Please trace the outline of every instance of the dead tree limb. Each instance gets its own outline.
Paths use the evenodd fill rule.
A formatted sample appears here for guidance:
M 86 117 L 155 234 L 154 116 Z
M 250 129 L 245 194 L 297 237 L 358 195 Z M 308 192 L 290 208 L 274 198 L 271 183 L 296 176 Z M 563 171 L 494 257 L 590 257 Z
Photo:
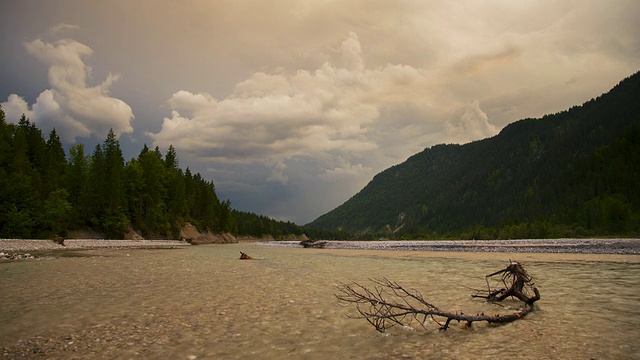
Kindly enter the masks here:
M 441 310 L 427 301 L 419 291 L 405 288 L 396 282 L 386 279 L 371 280 L 374 284 L 373 288 L 368 288 L 357 283 L 347 284 L 342 284 L 338 287 L 339 293 L 335 295 L 341 303 L 347 306 L 355 304 L 358 314 L 352 318 L 362 318 L 369 322 L 377 331 L 384 332 L 395 325 L 409 326 L 415 323 L 426 329 L 429 318 L 439 325 L 441 330 L 447 330 L 451 321 L 465 322 L 467 326 L 471 326 L 473 322 L 483 322 L 499 324 L 508 323 L 522 318 L 533 311 L 535 302 L 541 298 L 539 292 L 533 285 L 533 279 L 527 274 L 522 265 L 516 262 L 511 262 L 506 268 L 486 276 L 488 288 L 485 295 L 481 295 L 486 291 L 479 291 L 472 297 L 485 299 L 490 302 L 499 302 L 509 297 L 516 297 L 524 303 L 523 308 L 513 313 L 488 315 L 483 313 L 471 315 L 460 312 L 450 312 Z M 488 279 L 497 275 L 501 275 L 501 283 L 506 286 L 502 289 L 492 289 Z M 530 291 L 524 288 L 529 285 Z

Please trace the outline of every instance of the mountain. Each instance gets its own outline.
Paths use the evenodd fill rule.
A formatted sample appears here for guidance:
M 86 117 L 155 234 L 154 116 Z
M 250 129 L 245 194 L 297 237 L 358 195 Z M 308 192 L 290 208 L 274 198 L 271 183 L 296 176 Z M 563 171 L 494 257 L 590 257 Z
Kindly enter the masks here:
M 606 94 L 565 111 L 537 119 L 523 119 L 508 125 L 496 136 L 463 145 L 436 145 L 412 156 L 407 160 L 376 175 L 367 186 L 342 205 L 304 227 L 319 229 L 341 229 L 362 236 L 381 236 L 401 238 L 434 238 L 451 237 L 474 238 L 502 238 L 622 235 L 637 236 L 640 232 L 640 71 L 622 81 Z

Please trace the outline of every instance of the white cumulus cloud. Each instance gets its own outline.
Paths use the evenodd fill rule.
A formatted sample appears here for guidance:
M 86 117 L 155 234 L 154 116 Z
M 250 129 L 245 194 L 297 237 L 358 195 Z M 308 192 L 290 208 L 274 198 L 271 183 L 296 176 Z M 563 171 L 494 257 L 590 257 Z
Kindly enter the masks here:
M 495 135 L 499 132 L 499 128 L 489 123 L 487 114 L 480 108 L 479 101 L 475 100 L 465 108 L 464 112 L 459 118 L 448 120 L 445 124 L 445 132 L 453 142 L 462 143 L 478 140 Z
M 50 88 L 43 91 L 31 106 L 22 98 L 12 93 L 2 105 L 9 120 L 16 121 L 23 113 L 44 130 L 55 128 L 62 139 L 68 142 L 74 142 L 77 137 L 87 137 L 93 134 L 103 138 L 111 127 L 117 135 L 133 132 L 131 122 L 134 117 L 131 107 L 123 101 L 111 96 L 109 90 L 113 83 L 119 79 L 117 75 L 109 74 L 103 82 L 95 86 L 87 85 L 87 79 L 91 70 L 82 59 L 93 54 L 90 47 L 71 39 L 65 39 L 50 43 L 38 39 L 25 43 L 27 52 L 49 66 L 48 77 Z M 68 30 L 75 27 L 62 24 L 51 29 Z
M 299 69 L 294 71 L 258 72 L 236 84 L 233 93 L 220 100 L 207 93 L 195 93 L 185 90 L 176 91 L 167 102 L 172 108 L 171 116 L 164 119 L 161 130 L 156 133 L 148 133 L 158 146 L 165 147 L 172 144 L 192 158 L 231 164 L 244 164 L 259 163 L 273 166 L 274 171 L 266 180 L 286 183 L 285 163 L 294 158 L 316 159 L 329 174 L 359 174 L 371 168 L 364 159 L 376 151 L 388 151 L 379 147 L 383 144 L 393 154 L 394 146 L 405 147 L 407 142 L 414 143 L 424 137 L 423 131 L 428 131 L 436 122 L 441 135 L 444 120 L 427 118 L 431 99 L 424 97 L 424 88 L 430 86 L 429 75 L 425 70 L 406 65 L 390 64 L 374 68 L 366 67 L 359 39 L 355 33 L 349 33 L 341 45 L 335 62 L 327 61 L 314 70 Z M 403 111 L 388 115 L 387 110 L 410 108 L 415 117 L 409 121 L 403 118 Z M 335 166 L 336 159 L 352 159 L 355 165 L 347 164 Z M 416 151 L 428 145 L 417 144 Z M 415 125 L 415 120 L 426 125 Z

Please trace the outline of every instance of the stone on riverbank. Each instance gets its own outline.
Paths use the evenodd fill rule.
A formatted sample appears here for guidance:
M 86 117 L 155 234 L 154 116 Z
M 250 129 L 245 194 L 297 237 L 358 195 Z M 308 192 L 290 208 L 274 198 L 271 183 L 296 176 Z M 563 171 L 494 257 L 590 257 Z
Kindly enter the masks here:
M 9 254 L 9 253 L 0 252 L 0 260 L 11 260 L 32 259 L 38 259 L 38 256 L 37 256 L 27 253 L 22 254 L 18 253 Z

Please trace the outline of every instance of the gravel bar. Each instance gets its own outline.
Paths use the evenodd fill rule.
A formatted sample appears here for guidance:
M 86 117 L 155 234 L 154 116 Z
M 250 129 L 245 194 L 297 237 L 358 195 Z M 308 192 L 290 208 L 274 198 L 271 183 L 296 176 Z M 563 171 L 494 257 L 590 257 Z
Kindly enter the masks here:
M 72 249 L 76 250 L 87 249 L 102 249 L 107 248 L 111 249 L 150 248 L 174 248 L 186 246 L 190 246 L 189 242 L 177 240 L 113 240 L 91 239 L 68 239 L 64 240 L 63 245 L 53 240 L 36 240 L 14 239 L 0 239 L 0 251 L 26 252 L 58 250 L 68 250 Z
M 330 249 L 384 250 L 425 251 L 481 252 L 509 252 L 532 253 L 569 253 L 592 254 L 640 254 L 640 239 L 617 238 L 609 239 L 537 239 L 515 240 L 440 240 L 396 241 L 389 240 L 371 241 L 324 241 L 323 248 Z M 302 247 L 298 241 L 270 241 L 258 243 L 262 246 Z

